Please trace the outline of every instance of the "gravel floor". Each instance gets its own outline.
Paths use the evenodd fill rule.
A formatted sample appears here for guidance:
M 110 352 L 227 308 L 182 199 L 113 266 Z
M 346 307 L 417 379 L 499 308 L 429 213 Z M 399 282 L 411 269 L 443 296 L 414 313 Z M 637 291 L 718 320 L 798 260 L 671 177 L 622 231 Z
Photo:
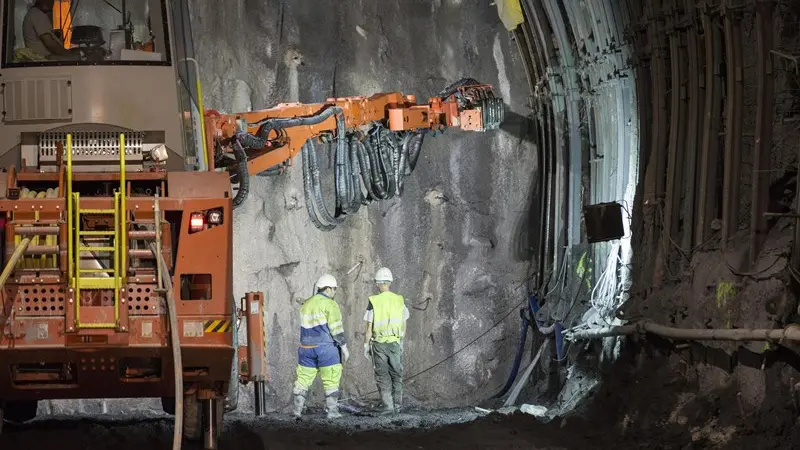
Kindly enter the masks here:
M 532 417 L 519 414 L 510 416 L 494 415 L 482 418 L 472 410 L 448 410 L 444 411 L 405 413 L 388 417 L 347 416 L 332 423 L 324 419 L 322 413 L 312 414 L 300 422 L 285 415 L 269 415 L 259 419 L 238 415 L 226 416 L 220 449 L 346 448 L 351 449 L 376 449 L 509 448 L 530 449 L 591 448 L 590 442 L 573 436 L 569 438 L 570 444 L 560 443 L 563 432 L 556 427 L 546 427 L 556 430 L 555 434 L 535 432 L 541 427 Z M 145 416 L 94 416 L 59 416 L 43 417 L 22 426 L 6 425 L 0 438 L 0 448 L 7 449 L 112 450 L 171 449 L 172 417 L 153 414 Z M 189 443 L 185 449 L 201 448 Z

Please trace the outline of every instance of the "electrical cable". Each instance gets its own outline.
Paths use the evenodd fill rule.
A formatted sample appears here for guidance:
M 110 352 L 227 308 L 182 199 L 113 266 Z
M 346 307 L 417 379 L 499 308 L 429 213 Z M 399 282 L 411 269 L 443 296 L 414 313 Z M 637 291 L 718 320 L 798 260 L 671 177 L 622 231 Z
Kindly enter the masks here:
M 456 356 L 489 333 L 502 323 L 520 306 L 528 300 L 527 298 L 512 307 L 511 309 L 489 328 L 456 351 L 445 358 L 423 370 L 412 375 L 404 378 L 404 382 L 411 380 L 434 369 Z M 361 397 L 363 397 L 378 393 L 377 389 L 362 395 Z

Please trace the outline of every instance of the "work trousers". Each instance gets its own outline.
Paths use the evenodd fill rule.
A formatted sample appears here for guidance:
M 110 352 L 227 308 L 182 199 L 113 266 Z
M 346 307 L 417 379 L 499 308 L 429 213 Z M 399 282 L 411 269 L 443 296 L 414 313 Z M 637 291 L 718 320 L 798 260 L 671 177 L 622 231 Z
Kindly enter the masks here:
M 391 393 L 393 400 L 394 406 L 399 409 L 402 405 L 403 385 L 403 350 L 402 341 L 390 343 L 381 343 L 373 342 L 372 345 L 373 360 L 376 382 L 382 397 Z
M 325 344 L 314 347 L 308 348 L 302 347 L 298 348 L 298 364 L 296 372 L 295 392 L 300 392 L 307 391 L 313 383 L 318 373 L 321 377 L 326 396 L 335 395 L 338 391 L 342 374 L 342 366 L 338 349 L 335 345 Z

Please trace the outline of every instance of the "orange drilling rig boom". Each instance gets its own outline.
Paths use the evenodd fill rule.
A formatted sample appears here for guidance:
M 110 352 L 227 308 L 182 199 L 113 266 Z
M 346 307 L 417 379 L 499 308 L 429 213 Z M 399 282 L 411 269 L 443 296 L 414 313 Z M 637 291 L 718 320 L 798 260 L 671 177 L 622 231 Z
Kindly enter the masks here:
M 303 165 L 307 207 L 312 220 L 319 229 L 330 230 L 343 220 L 345 215 L 355 213 L 360 205 L 398 195 L 402 190 L 402 179 L 414 169 L 425 133 L 441 131 L 449 127 L 472 131 L 484 131 L 498 128 L 504 117 L 504 106 L 501 98 L 495 97 L 491 86 L 466 78 L 446 88 L 426 104 L 417 104 L 415 96 L 397 92 L 355 97 L 331 98 L 324 103 L 312 104 L 286 103 L 267 110 L 234 114 L 221 114 L 213 109 L 205 112 L 206 147 L 215 150 L 207 156 L 209 169 L 220 167 L 228 169 L 238 181 L 238 191 L 233 201 L 234 206 L 240 205 L 247 197 L 250 175 L 277 175 L 283 173 L 298 153 L 303 152 Z M 336 175 L 336 212 L 332 215 L 321 201 L 314 142 L 335 143 Z

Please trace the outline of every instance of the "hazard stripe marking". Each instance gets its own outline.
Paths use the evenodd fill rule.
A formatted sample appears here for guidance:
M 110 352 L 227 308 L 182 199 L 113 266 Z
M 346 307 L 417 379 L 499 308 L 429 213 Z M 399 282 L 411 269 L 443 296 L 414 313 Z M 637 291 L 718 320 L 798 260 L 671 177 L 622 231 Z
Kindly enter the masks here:
M 204 324 L 204 331 L 207 333 L 222 333 L 231 331 L 231 320 L 213 320 L 211 321 L 206 321 Z

